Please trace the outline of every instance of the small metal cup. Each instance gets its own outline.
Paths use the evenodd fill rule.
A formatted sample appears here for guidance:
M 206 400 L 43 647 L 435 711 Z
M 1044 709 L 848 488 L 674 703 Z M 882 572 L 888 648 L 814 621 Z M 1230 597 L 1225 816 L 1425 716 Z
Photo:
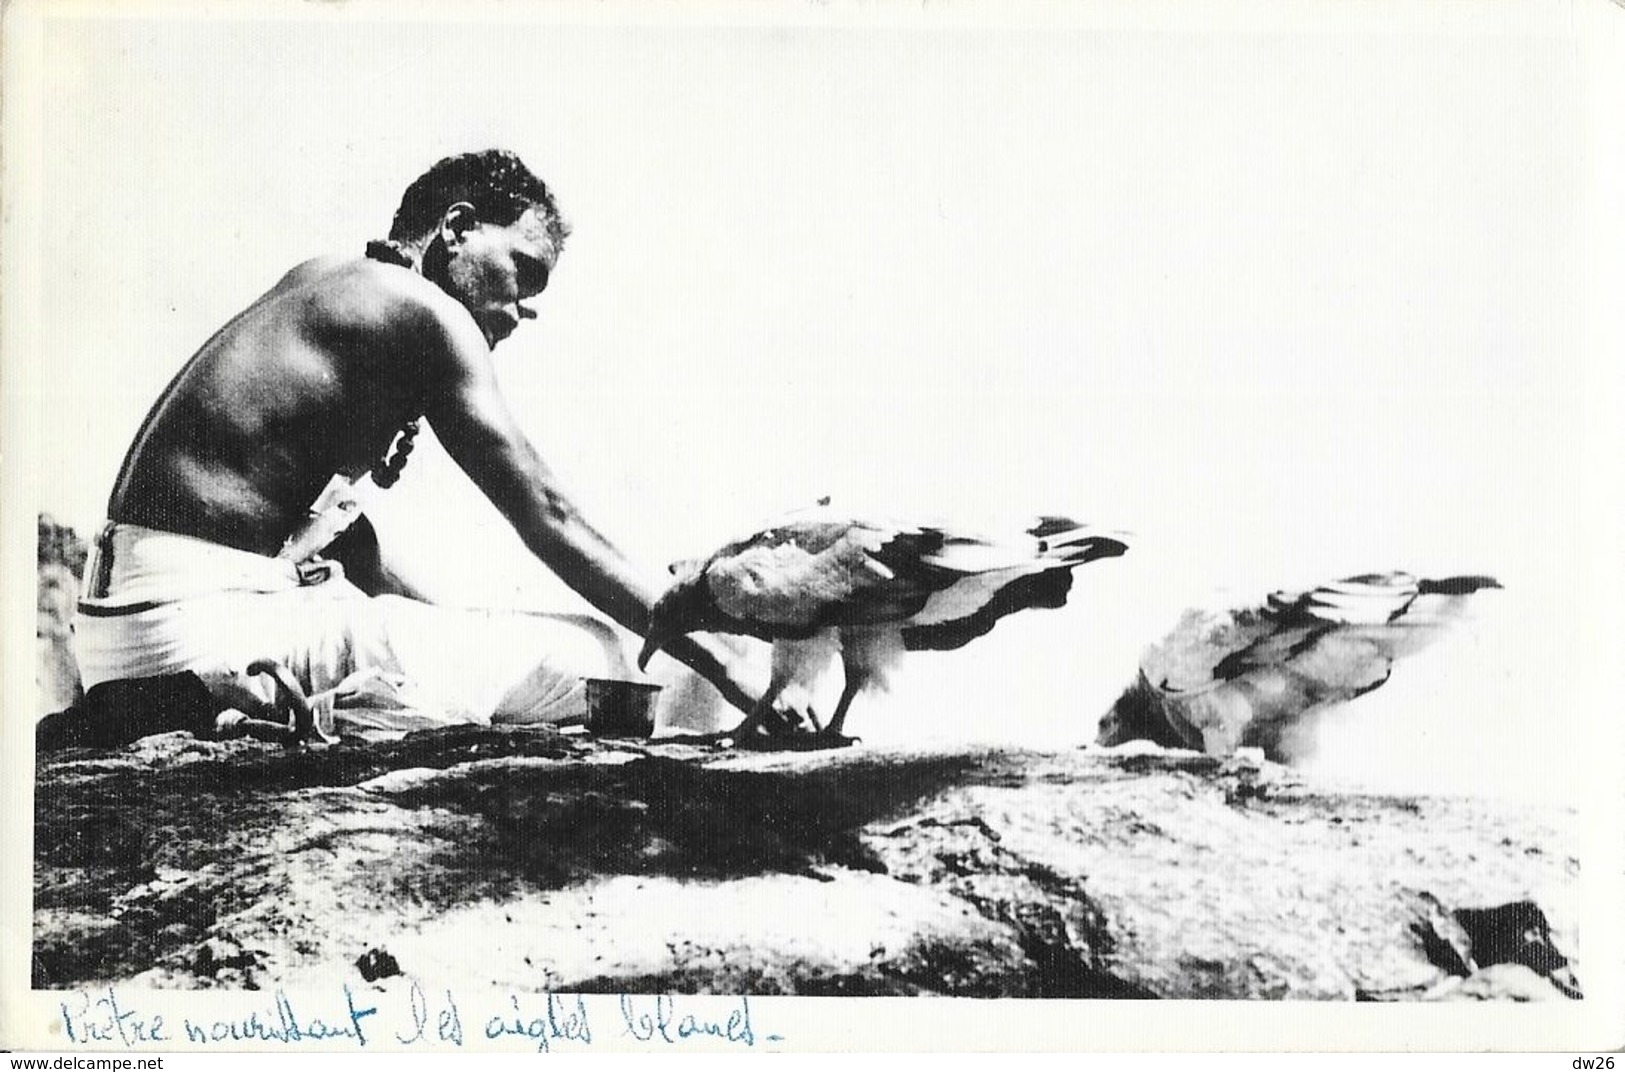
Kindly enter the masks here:
M 610 679 L 584 678 L 586 709 L 585 726 L 590 733 L 602 737 L 651 737 L 654 731 L 656 702 L 662 687 L 658 685 Z

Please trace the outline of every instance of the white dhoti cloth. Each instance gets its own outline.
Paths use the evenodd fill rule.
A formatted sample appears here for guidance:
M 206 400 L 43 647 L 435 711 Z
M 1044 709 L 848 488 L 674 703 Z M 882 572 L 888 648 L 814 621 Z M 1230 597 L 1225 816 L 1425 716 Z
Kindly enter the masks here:
M 560 722 L 585 716 L 584 678 L 634 678 L 620 639 L 609 626 L 586 616 L 450 609 L 396 596 L 368 597 L 335 570 L 329 580 L 303 584 L 296 564 L 158 530 L 123 524 L 112 527 L 109 548 L 94 547 L 74 628 L 75 653 L 86 689 L 105 681 L 193 671 L 225 702 L 245 691 L 263 701 L 272 698 L 272 683 L 245 671 L 254 660 L 271 659 L 290 669 L 322 716 L 331 711 L 338 730 L 402 731 L 454 723 Z

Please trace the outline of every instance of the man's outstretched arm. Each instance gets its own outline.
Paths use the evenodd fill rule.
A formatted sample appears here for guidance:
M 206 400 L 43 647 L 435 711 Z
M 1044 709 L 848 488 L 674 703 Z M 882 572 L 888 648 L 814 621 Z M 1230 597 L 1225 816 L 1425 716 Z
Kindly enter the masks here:
M 427 420 L 450 455 L 511 524 L 531 552 L 598 610 L 641 637 L 646 633 L 649 607 L 660 590 L 582 515 L 518 425 L 498 387 L 485 341 L 470 318 L 454 315 L 441 316 L 437 334 L 444 335 L 444 347 L 427 358 L 430 385 L 426 405 Z M 748 711 L 757 697 L 739 671 L 737 659 L 702 639 L 690 638 L 665 650 L 706 678 L 735 706 Z

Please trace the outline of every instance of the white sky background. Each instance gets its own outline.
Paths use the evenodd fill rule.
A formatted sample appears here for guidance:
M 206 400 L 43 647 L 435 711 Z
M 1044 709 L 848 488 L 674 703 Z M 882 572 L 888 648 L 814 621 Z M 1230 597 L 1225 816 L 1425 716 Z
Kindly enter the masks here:
M 1425 17 L 1376 4 L 1289 27 L 1256 18 L 1191 32 L 1172 19 L 976 30 L 910 8 L 901 28 L 740 25 L 735 28 L 61 20 L 47 33 L 41 273 L 40 414 L 54 436 L 39 471 L 39 505 L 91 533 L 127 442 L 158 391 L 211 332 L 301 259 L 382 238 L 404 185 L 445 153 L 500 144 L 518 151 L 553 187 L 576 230 L 534 322 L 496 351 L 513 407 L 590 515 L 635 558 L 660 567 L 825 494 L 904 517 L 1070 515 L 1137 534 L 1130 557 L 1082 569 L 1069 608 L 1015 618 L 960 654 L 917 658 L 887 700 L 860 701 L 850 726 L 871 742 L 931 735 L 1081 742 L 1182 607 L 1377 569 L 1500 576 L 1479 626 L 1400 667 L 1341 752 L 1395 783 L 1552 792 L 1594 708 L 1570 702 L 1596 640 L 1583 613 L 1597 568 L 1595 459 L 1585 458 L 1586 135 L 1581 62 L 1561 11 L 1429 5 Z M 557 588 L 440 452 L 425 445 L 381 508 L 385 536 L 458 601 L 561 604 Z

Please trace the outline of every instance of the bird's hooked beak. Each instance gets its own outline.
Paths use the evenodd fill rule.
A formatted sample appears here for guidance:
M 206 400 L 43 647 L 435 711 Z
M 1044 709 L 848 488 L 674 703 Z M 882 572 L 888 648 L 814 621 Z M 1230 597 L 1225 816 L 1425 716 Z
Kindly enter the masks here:
M 645 642 L 636 661 L 641 672 L 654 654 L 675 640 L 697 629 L 704 628 L 706 599 L 703 593 L 703 564 L 695 559 L 672 563 L 670 569 L 676 580 L 650 607 L 646 627 Z
M 638 669 L 643 672 L 653 655 L 675 639 L 688 631 L 683 624 L 686 585 L 680 579 L 651 605 L 648 616 L 644 643 L 637 660 Z
M 691 631 L 691 627 L 682 622 L 682 616 L 673 609 L 657 603 L 656 607 L 651 609 L 648 628 L 643 645 L 637 659 L 637 665 L 640 672 L 645 671 L 649 662 L 656 652 L 666 648 L 670 643 Z
M 664 641 L 651 629 L 637 658 L 637 665 L 640 672 L 645 671 L 649 662 L 653 656 L 663 645 Z

